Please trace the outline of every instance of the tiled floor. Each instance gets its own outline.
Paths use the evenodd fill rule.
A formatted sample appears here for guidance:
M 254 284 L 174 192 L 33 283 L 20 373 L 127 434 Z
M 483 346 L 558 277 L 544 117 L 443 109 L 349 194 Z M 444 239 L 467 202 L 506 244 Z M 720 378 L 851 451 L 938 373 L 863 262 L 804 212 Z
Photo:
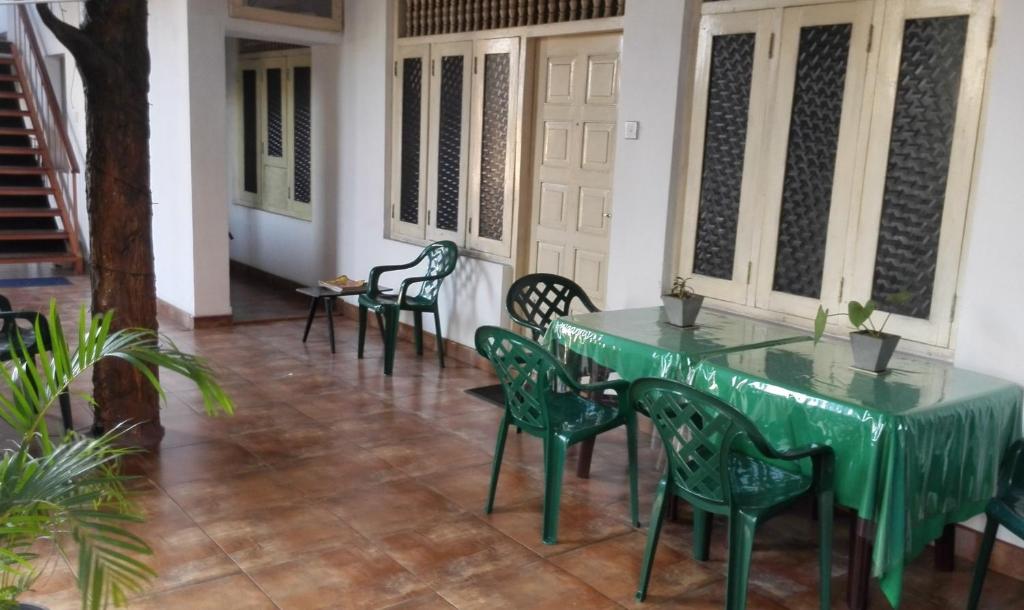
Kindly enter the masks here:
M 233 320 L 237 323 L 302 319 L 308 314 L 308 299 L 296 293 L 294 289 L 277 284 L 233 268 L 230 277 L 230 296 Z
M 499 409 L 462 393 L 465 388 L 494 382 L 488 374 L 453 363 L 441 371 L 431 353 L 417 359 L 408 343 L 401 346 L 393 379 L 382 376 L 381 349 L 372 339 L 367 360 L 355 358 L 355 329 L 350 320 L 339 322 L 337 355 L 330 355 L 321 319 L 304 346 L 300 341 L 302 320 L 192 332 L 164 328 L 182 346 L 211 360 L 239 408 L 236 417 L 212 419 L 201 416 L 197 393 L 179 379 L 166 379 L 170 396 L 162 417 L 167 433 L 161 453 L 142 459 L 138 501 L 150 518 L 140 532 L 156 550 L 151 562 L 161 576 L 129 607 L 158 609 L 481 608 L 722 608 L 724 592 L 724 527 L 716 527 L 711 560 L 701 564 L 690 559 L 690 526 L 686 514 L 663 534 L 648 602 L 640 606 L 632 600 L 645 535 L 628 524 L 624 436 L 615 432 L 598 443 L 591 479 L 582 481 L 567 473 L 559 545 L 540 544 L 541 451 L 538 441 L 526 435 L 510 435 L 493 515 L 482 512 Z M 752 573 L 750 609 L 817 608 L 816 540 L 805 506 L 767 524 L 758 537 Z M 954 573 L 934 572 L 927 552 L 907 570 L 904 609 L 963 608 L 972 566 L 960 561 Z M 67 565 L 53 558 L 31 599 L 55 609 L 79 607 Z M 68 312 L 88 296 L 87 281 L 75 277 L 71 287 L 7 291 L 23 307 L 41 306 L 54 293 Z M 984 608 L 1024 608 L 1024 583 L 992 573 L 985 593 Z M 844 608 L 847 521 L 838 517 L 833 578 L 834 608 Z M 647 511 L 658 474 L 658 455 L 647 438 L 642 444 L 642 508 Z M 875 587 L 872 607 L 888 607 Z

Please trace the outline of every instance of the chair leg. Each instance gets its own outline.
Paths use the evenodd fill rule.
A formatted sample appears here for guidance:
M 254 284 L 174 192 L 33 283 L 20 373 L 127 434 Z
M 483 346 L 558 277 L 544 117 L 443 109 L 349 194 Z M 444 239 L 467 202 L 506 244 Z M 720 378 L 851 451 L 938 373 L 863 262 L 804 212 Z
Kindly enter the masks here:
M 357 356 L 360 360 L 363 358 L 367 323 L 367 309 L 365 306 L 359 305 L 358 322 L 358 341 Z
M 709 550 L 713 524 L 713 514 L 693 506 L 693 537 L 694 535 L 693 551 L 694 559 L 698 561 L 707 561 L 709 558 Z
M 577 478 L 588 479 L 589 477 L 592 457 L 596 441 L 596 437 L 591 437 L 581 442 L 580 445 L 577 466 Z
M 558 438 L 548 438 L 545 442 L 544 454 L 545 464 L 545 485 L 543 525 L 542 537 L 544 544 L 556 544 L 557 540 L 560 506 L 560 499 L 564 467 L 567 448 L 565 442 Z
M 400 308 L 394 307 L 387 307 L 384 314 L 385 318 L 385 375 L 391 375 L 393 371 L 395 353 L 397 349 L 397 340 Z
M 489 514 L 493 511 L 493 506 L 503 453 L 509 424 L 509 420 L 507 414 L 501 421 L 497 436 L 495 451 L 493 459 L 491 477 L 489 487 L 488 495 L 485 507 L 485 513 Z
M 647 595 L 652 566 L 656 551 L 659 538 L 667 507 L 665 500 L 667 493 L 664 479 L 660 484 L 653 503 L 650 525 L 641 566 L 640 580 L 636 596 L 637 601 L 644 601 Z
M 631 411 L 626 424 L 630 495 L 630 513 L 631 521 L 634 527 L 640 527 L 638 495 L 639 495 L 638 484 L 638 453 L 636 433 L 636 416 Z
M 999 525 L 998 521 L 987 515 L 987 520 L 974 571 L 974 574 L 967 607 L 968 610 L 975 610 L 977 609 L 986 576 L 991 554 Z
M 435 303 L 433 310 L 435 328 L 436 346 L 440 368 L 445 368 L 444 357 L 445 346 L 442 334 L 439 312 Z
M 73 431 L 73 423 L 70 396 L 66 390 L 59 395 L 59 401 L 63 425 L 65 432 Z
M 816 504 L 818 508 L 818 514 L 820 538 L 819 562 L 820 578 L 820 610 L 829 610 L 831 600 L 831 575 L 834 505 L 834 492 L 829 490 L 819 492 L 816 497 Z
M 752 558 L 753 542 L 757 523 L 755 518 L 742 512 L 734 512 L 730 517 L 728 535 L 729 550 L 726 589 L 726 610 L 745 610 L 750 566 Z
M 375 313 L 378 326 L 381 336 L 383 344 L 387 342 L 387 330 L 385 324 L 386 321 L 384 316 L 382 315 L 380 311 L 375 312 Z
M 417 356 L 422 356 L 423 352 L 423 330 L 422 311 L 413 311 L 414 321 L 414 337 L 416 352 Z

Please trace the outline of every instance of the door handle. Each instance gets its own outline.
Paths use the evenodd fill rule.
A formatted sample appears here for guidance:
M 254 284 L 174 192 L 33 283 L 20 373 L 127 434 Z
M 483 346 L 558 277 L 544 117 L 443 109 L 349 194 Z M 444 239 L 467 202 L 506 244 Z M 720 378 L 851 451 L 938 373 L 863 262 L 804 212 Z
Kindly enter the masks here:
M 603 216 L 605 218 L 610 218 L 613 216 L 609 213 L 604 213 Z

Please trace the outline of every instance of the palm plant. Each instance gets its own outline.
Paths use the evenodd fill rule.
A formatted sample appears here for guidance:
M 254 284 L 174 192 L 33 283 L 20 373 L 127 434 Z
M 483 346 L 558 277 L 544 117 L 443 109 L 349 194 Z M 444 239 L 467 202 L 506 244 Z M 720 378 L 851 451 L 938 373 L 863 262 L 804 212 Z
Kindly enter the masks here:
M 165 397 L 154 369 L 161 368 L 190 378 L 201 391 L 207 414 L 232 413 L 232 404 L 215 379 L 211 368 L 202 360 L 179 350 L 168 339 L 146 329 L 110 330 L 114 312 L 88 317 L 83 306 L 79 315 L 76 347 L 70 348 L 62 329 L 55 302 L 51 302 L 48 319 L 37 317 L 34 325 L 35 345 L 47 348 L 36 357 L 14 330 L 13 359 L 1 366 L 0 417 L 20 436 L 20 442 L 0 454 L 0 608 L 17 608 L 17 598 L 31 586 L 38 574 L 34 550 L 39 540 L 52 540 L 61 556 L 75 556 L 76 576 L 83 608 L 94 609 L 124 604 L 130 594 L 139 592 L 156 573 L 139 557 L 153 553 L 145 541 L 128 529 L 144 519 L 133 508 L 125 484 L 130 479 L 119 471 L 120 458 L 136 450 L 119 445 L 119 439 L 132 424 L 126 423 L 97 437 L 85 438 L 72 431 L 54 439 L 44 417 L 70 385 L 103 359 L 116 358 L 131 364 Z

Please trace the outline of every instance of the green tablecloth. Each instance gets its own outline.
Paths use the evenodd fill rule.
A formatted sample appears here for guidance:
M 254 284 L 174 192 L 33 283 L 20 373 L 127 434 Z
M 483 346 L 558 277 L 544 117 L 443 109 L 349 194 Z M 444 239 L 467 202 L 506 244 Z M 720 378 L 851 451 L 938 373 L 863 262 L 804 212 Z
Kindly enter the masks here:
M 784 328 L 705 310 L 699 318 L 703 327 L 689 331 L 671 328 L 656 319 L 657 308 L 570 317 L 554 323 L 545 338 L 550 344 L 556 341 L 616 371 L 625 379 L 653 376 L 679 379 L 722 398 L 748 415 L 779 450 L 815 442 L 833 446 L 837 456 L 837 502 L 876 524 L 872 568 L 891 604 L 898 605 L 902 587 L 903 565 L 941 534 L 945 524 L 960 522 L 980 513 L 994 492 L 1000 458 L 1008 444 L 1021 435 L 1022 390 L 1018 385 L 927 359 L 896 355 L 887 374 L 877 375 L 852 369 L 849 344 L 837 341 L 809 342 L 784 338 Z M 740 339 L 750 336 L 752 344 L 740 345 Z
M 667 324 L 661 307 L 577 314 L 553 321 L 543 339 L 548 347 L 558 343 L 617 372 L 624 378 L 630 380 L 645 376 L 662 377 L 684 380 L 695 362 L 706 356 L 768 345 L 811 341 L 810 334 L 796 329 L 741 316 L 706 310 L 701 312 L 697 326 L 691 329 L 683 329 Z

